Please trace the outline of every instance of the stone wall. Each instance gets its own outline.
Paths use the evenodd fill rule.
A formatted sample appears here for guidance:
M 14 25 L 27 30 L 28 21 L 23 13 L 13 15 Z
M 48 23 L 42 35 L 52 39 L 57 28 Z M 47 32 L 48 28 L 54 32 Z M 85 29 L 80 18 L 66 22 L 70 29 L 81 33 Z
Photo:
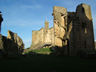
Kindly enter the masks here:
M 7 39 L 8 39 L 14 42 L 14 44 L 13 43 L 11 46 L 13 45 L 13 47 L 15 50 L 15 46 L 14 46 L 15 43 L 17 47 L 18 54 L 22 54 L 22 53 L 24 49 L 24 45 L 23 40 L 17 35 L 18 34 L 13 32 L 9 30 L 8 29 L 8 34 Z M 9 46 L 9 47 L 10 47 L 10 46 Z
M 48 44 L 52 44 L 50 45 L 55 46 L 59 48 L 60 49 L 61 49 L 60 51 L 64 52 L 62 53 L 68 55 L 72 55 L 72 56 L 76 55 L 81 52 L 86 52 L 93 51 L 95 47 L 94 46 L 94 39 L 93 26 L 91 13 L 91 9 L 89 5 L 83 4 L 81 4 L 77 6 L 76 11 L 77 12 L 67 12 L 67 9 L 66 8 L 54 6 L 53 9 L 53 14 L 52 14 L 54 18 L 54 24 L 53 28 L 49 28 L 49 23 L 47 22 L 45 22 L 45 28 L 41 31 L 34 31 L 32 35 L 32 42 L 33 46 L 35 41 L 37 43 L 35 43 L 36 45 L 39 41 L 39 43 Z M 44 42 L 40 42 L 41 39 Z M 39 34 L 37 33 L 40 32 Z
M 8 31 L 8 36 L 7 37 L 2 35 L 0 35 L 0 55 L 18 55 L 22 54 L 22 53 L 24 49 L 24 44 L 22 40 L 17 34 L 10 31 Z
M 32 31 L 32 44 L 33 46 L 39 44 L 43 44 L 44 42 L 43 38 L 44 40 L 43 32 L 44 34 L 44 29 L 43 28 L 38 31 Z
M 81 4 L 77 6 L 76 12 L 67 12 L 66 8 L 60 7 L 55 6 L 53 9 L 54 23 L 55 41 L 55 46 L 62 47 L 62 52 L 63 50 L 64 54 L 69 55 L 74 55 L 72 56 L 76 55 L 81 52 L 85 52 L 87 53 L 94 50 L 94 39 L 93 26 L 91 13 L 91 9 L 89 5 L 83 4 Z
M 71 33 L 70 38 L 68 42 L 69 42 L 69 51 L 67 51 L 71 54 L 69 55 L 75 55 L 81 51 L 85 51 L 86 52 L 94 50 L 95 46 L 94 48 L 94 39 L 93 26 L 91 14 L 90 6 L 85 4 L 82 4 L 78 5 L 75 13 L 69 13 L 68 16 L 68 22 L 69 20 L 68 25 L 71 25 L 72 27 L 72 29 L 70 33 Z M 69 28 L 70 30 L 70 27 Z
M 54 33 L 53 28 L 49 28 L 49 22 L 45 21 L 45 27 L 40 29 L 41 30 L 36 31 L 32 31 L 32 44 L 31 49 L 37 49 L 41 47 L 39 46 L 43 47 L 41 46 L 48 45 L 53 45 L 54 41 L 52 40 L 54 40 L 53 36 L 54 38 L 54 34 L 53 31 Z
M 62 47 L 63 45 L 63 43 L 65 43 L 63 40 L 65 36 L 67 29 L 67 9 L 62 7 L 58 7 L 56 5 L 53 9 L 54 23 L 54 30 L 55 36 L 54 34 L 55 38 L 55 46 L 57 46 Z

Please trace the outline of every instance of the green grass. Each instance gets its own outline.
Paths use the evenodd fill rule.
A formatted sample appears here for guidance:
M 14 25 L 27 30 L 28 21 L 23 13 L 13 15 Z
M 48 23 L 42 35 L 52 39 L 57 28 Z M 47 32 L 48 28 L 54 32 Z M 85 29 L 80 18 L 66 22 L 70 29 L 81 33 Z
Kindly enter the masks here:
M 40 48 L 42 49 L 38 49 L 32 50 L 24 54 L 27 54 L 31 52 L 34 52 L 38 54 L 50 54 L 51 53 L 50 48 Z
M 39 49 L 33 50 L 31 51 L 34 52 L 42 54 L 50 54 L 51 53 L 50 48 L 43 48 Z
M 65 56 L 56 56 L 47 54 L 47 53 L 51 53 L 50 48 L 44 48 L 40 49 L 32 50 L 31 52 L 40 53 L 36 55 L 32 55 L 28 54 L 29 52 L 24 56 L 15 57 L 13 58 L 14 57 L 2 58 L 0 60 L 0 71 L 2 72 L 6 71 L 6 72 L 10 71 L 10 70 L 14 72 L 14 71 L 17 72 L 30 72 L 28 71 L 33 72 L 68 72 L 68 71 L 72 72 L 76 71 L 77 72 L 81 72 L 85 71 L 85 72 L 87 71 L 94 72 L 91 70 L 95 69 L 96 65 L 96 59 L 89 59 L 77 57 Z
M 18 71 L 23 72 L 30 72 L 28 71 L 33 72 L 64 72 L 68 71 L 66 72 L 71 71 L 71 72 L 75 71 L 80 72 L 86 71 L 85 72 L 88 70 L 91 70 L 91 72 L 92 72 L 92 67 L 94 69 L 96 66 L 96 60 L 90 59 L 82 59 L 78 57 L 73 57 L 67 56 L 69 57 L 65 56 L 58 56 L 42 55 L 38 56 L 40 55 L 36 56 L 28 56 L 22 57 L 12 58 L 0 59 L 0 71 L 2 72 L 7 71 L 7 72 L 11 70 L 11 71 L 20 72 Z M 2 70 L 4 71 L 1 71 Z

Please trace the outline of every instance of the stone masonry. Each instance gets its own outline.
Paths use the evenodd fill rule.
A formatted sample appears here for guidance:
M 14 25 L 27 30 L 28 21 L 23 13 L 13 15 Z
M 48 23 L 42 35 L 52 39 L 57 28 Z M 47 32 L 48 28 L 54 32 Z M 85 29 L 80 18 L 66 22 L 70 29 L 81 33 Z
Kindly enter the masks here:
M 54 35 L 53 31 L 54 33 L 53 28 L 49 28 L 49 22 L 47 21 L 45 21 L 45 27 L 40 29 L 39 31 L 32 31 L 32 44 L 31 49 L 36 49 L 46 45 L 53 45 L 54 41 L 53 43 L 54 39 L 53 41 L 54 37 Z
M 17 55 L 21 55 L 24 49 L 24 44 L 22 40 L 17 34 L 12 32 L 13 31 L 8 31 L 8 36 L 7 37 L 0 34 L 0 56 L 4 55 L 8 56 L 6 55 L 12 55 L 13 56 Z
M 53 46 L 55 46 L 59 48 L 61 48 L 64 53 L 64 54 L 73 56 L 78 54 L 80 52 L 86 52 L 93 51 L 95 47 L 94 46 L 94 39 L 93 26 L 91 13 L 91 9 L 89 5 L 83 4 L 81 4 L 77 6 L 76 11 L 77 12 L 67 12 L 67 9 L 63 7 L 59 7 L 55 6 L 53 8 L 53 14 L 52 14 L 54 18 L 54 26 L 51 28 L 49 28 L 49 24 L 46 20 L 45 24 L 45 28 L 43 28 L 38 31 L 32 31 L 32 46 L 38 45 L 49 44 Z
M 88 51 L 93 51 L 95 47 L 94 46 L 94 39 L 93 26 L 91 13 L 91 9 L 89 5 L 83 4 L 81 4 L 77 6 L 76 12 L 72 13 L 73 12 L 68 12 L 68 22 L 67 20 L 68 26 L 67 25 L 68 29 L 68 32 L 71 28 L 70 35 L 68 33 L 69 38 L 68 39 L 68 48 L 67 46 L 68 52 L 67 50 L 68 54 L 72 55 L 76 55 L 78 52 L 83 51 L 90 52 Z

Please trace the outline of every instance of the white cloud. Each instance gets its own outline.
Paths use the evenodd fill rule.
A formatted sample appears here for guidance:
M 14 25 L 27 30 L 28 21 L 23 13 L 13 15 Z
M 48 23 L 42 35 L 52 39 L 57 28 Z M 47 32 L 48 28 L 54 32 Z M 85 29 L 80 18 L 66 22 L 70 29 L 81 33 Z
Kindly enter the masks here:
M 30 9 L 34 9 L 35 8 L 39 9 L 43 7 L 42 6 L 38 4 L 34 5 L 22 5 L 21 8 Z
M 29 21 L 25 20 L 27 21 L 23 20 L 19 19 L 21 20 L 17 20 L 15 23 L 15 21 L 11 21 L 6 24 L 7 27 L 11 27 L 12 26 L 19 27 L 17 26 L 22 27 L 33 27 L 37 25 L 37 26 L 41 26 L 42 27 L 44 23 L 44 22 L 40 20 L 38 21 L 32 21 L 34 20 L 31 21 L 27 20 Z M 7 26 L 7 24 L 8 24 L 8 25 Z

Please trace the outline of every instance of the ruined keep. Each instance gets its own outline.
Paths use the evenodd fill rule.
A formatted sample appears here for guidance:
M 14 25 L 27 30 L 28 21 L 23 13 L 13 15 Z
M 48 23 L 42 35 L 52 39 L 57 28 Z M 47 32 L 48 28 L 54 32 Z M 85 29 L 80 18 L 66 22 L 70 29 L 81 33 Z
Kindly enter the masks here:
M 55 46 L 61 49 L 62 49 L 63 53 L 66 55 L 70 55 L 72 56 L 77 54 L 82 51 L 87 51 L 85 52 L 93 51 L 95 47 L 94 46 L 94 39 L 93 26 L 91 13 L 91 9 L 89 5 L 83 4 L 81 4 L 77 6 L 76 11 L 77 12 L 67 12 L 67 9 L 63 7 L 59 7 L 55 6 L 53 8 L 53 14 L 52 14 L 54 17 L 54 26 L 51 28 L 49 28 L 49 23 L 47 22 L 45 22 L 45 28 L 43 28 L 38 31 L 32 31 L 32 44 L 34 49 L 37 44 L 37 47 L 40 47 L 40 45 L 51 44 L 49 45 Z
M 76 55 L 78 51 L 82 50 L 80 51 L 86 51 L 86 52 L 94 50 L 95 46 L 94 48 L 94 38 L 93 25 L 91 13 L 91 9 L 89 5 L 83 4 L 79 4 L 81 5 L 78 5 L 75 13 L 68 13 L 68 30 L 69 28 L 68 32 L 71 28 L 71 31 L 69 37 L 71 39 L 68 39 L 68 49 L 69 47 L 68 53 L 70 53 L 70 55 Z

